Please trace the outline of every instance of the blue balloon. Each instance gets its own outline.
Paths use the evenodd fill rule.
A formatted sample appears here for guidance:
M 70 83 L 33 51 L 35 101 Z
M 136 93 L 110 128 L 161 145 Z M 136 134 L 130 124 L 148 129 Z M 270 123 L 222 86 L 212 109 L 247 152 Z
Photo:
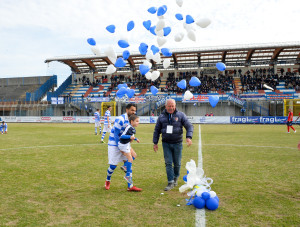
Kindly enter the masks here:
M 148 49 L 148 45 L 145 43 L 141 43 L 139 47 L 139 50 L 142 55 L 145 55 L 146 54 Z
M 218 208 L 219 204 L 219 203 L 216 199 L 212 198 L 211 198 L 207 200 L 206 199 L 206 204 L 205 204 L 207 209 L 212 210 L 216 210 Z
M 116 29 L 115 25 L 110 25 L 106 27 L 106 30 L 110 32 L 110 33 L 114 33 L 115 31 L 115 27 Z
M 128 87 L 126 83 L 122 83 L 124 84 L 120 84 L 117 86 L 118 88 L 119 89 L 123 87 L 126 88 Z
M 87 41 L 90 45 L 95 46 L 96 45 L 96 41 L 92 38 L 88 38 Z
M 187 175 L 184 175 L 183 177 L 183 181 L 186 182 L 187 182 Z
M 194 75 L 189 82 L 190 85 L 196 87 L 196 86 L 200 86 L 201 84 L 200 80 L 196 77 Z
M 122 87 L 117 91 L 116 95 L 118 98 L 122 98 L 127 92 L 127 88 L 123 87 Z
M 150 7 L 147 11 L 152 14 L 155 14 L 157 12 L 157 8 L 155 7 Z
M 127 31 L 131 31 L 134 27 L 135 26 L 134 21 L 130 21 L 127 25 Z
M 177 83 L 177 86 L 182 89 L 186 89 L 186 80 L 182 79 L 184 80 L 181 80 L 181 81 Z
M 159 52 L 160 49 L 154 45 L 153 46 L 152 44 L 151 49 L 153 53 L 153 55 L 154 55 Z
M 219 203 L 219 199 L 218 196 L 215 196 L 214 199 L 216 199 Z
M 192 16 L 188 15 L 186 15 L 186 24 L 190 24 L 194 22 L 194 20 Z
M 155 31 L 156 27 L 157 26 L 154 26 L 150 27 L 150 32 L 154 35 L 156 35 Z
M 203 192 L 201 195 L 201 197 L 205 200 L 209 199 L 210 197 L 210 196 L 209 192 Z
M 220 71 L 224 71 L 226 69 L 226 65 L 222 62 L 218 62 L 216 65 L 217 69 Z
M 183 15 L 178 13 L 178 14 L 175 15 L 176 19 L 180 21 L 181 20 L 183 20 Z
M 148 30 L 150 29 L 151 25 L 151 20 L 148 20 L 143 22 L 143 26 Z
M 126 49 L 123 53 L 123 59 L 126 60 L 129 58 L 130 54 L 131 53 L 127 50 Z
M 121 48 L 125 48 L 129 47 L 129 45 L 127 41 L 125 40 L 120 40 L 119 39 L 118 44 Z
M 149 72 L 150 69 L 149 66 L 141 64 L 139 67 L 140 72 L 143 76 L 144 75 L 148 72 Z
M 157 11 L 157 16 L 161 16 L 165 14 L 167 10 L 167 6 L 166 5 L 162 5 L 164 6 L 159 7 Z
M 151 86 L 150 90 L 153 95 L 156 95 L 158 91 L 158 90 L 155 86 Z
M 217 95 L 213 95 L 209 96 L 209 102 L 213 108 L 216 106 L 219 100 L 219 96 Z
M 125 66 L 126 64 L 126 63 L 122 57 L 120 57 L 116 60 L 115 65 L 116 67 L 120 68 Z
M 196 197 L 193 201 L 193 204 L 197 209 L 201 209 L 205 207 L 205 200 L 204 199 L 200 197 Z
M 132 98 L 134 96 L 135 92 L 135 90 L 133 89 L 129 89 L 128 88 L 127 93 L 128 98 Z
M 162 47 L 161 52 L 164 56 L 168 57 L 172 56 L 172 52 L 167 48 L 163 48 Z
M 171 31 L 171 27 L 165 27 L 164 29 L 163 27 L 164 35 L 165 36 L 169 35 Z

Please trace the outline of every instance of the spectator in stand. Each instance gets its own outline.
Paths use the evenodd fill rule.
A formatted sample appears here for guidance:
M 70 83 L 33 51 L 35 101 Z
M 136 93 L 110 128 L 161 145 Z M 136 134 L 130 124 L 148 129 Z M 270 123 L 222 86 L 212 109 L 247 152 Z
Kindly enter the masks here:
M 209 116 L 208 112 L 207 114 L 206 112 L 205 116 Z
M 212 112 L 208 115 L 210 116 L 214 116 Z

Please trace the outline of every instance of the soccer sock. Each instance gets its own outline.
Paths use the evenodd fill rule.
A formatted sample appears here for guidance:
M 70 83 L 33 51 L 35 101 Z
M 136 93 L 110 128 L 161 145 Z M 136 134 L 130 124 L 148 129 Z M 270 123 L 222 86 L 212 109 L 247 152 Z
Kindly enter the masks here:
M 99 128 L 99 134 L 101 134 L 101 125 Z
M 95 133 L 97 133 L 97 127 L 95 127 Z
M 103 131 L 101 139 L 103 142 L 103 140 L 105 136 L 106 132 Z
M 291 127 L 295 132 L 295 129 L 292 125 Z
M 106 180 L 109 181 L 111 180 L 111 177 L 113 173 L 117 166 L 115 165 L 110 165 L 108 168 L 107 172 L 107 176 Z
M 291 126 L 287 126 L 287 129 L 289 133 L 290 127 Z
M 128 177 L 132 176 L 132 163 L 127 161 L 126 160 L 125 164 L 127 168 L 126 177 Z M 128 183 L 128 188 L 131 188 L 132 186 L 132 185 Z
M 131 157 L 133 158 L 134 161 L 135 159 L 135 157 Z

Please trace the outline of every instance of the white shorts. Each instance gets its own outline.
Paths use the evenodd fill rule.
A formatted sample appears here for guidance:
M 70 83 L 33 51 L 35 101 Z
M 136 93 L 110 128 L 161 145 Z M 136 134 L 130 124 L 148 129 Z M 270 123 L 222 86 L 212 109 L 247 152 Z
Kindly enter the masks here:
M 95 122 L 95 127 L 101 127 L 101 126 L 100 122 Z
M 118 146 L 121 152 L 122 151 L 125 153 L 130 153 L 130 147 L 131 149 L 130 143 L 130 142 L 125 144 L 119 143 Z
M 122 153 L 117 146 L 112 146 L 108 145 L 108 164 L 113 165 L 118 165 L 119 162 L 127 161 L 127 159 Z
M 103 128 L 103 132 L 110 132 L 111 131 L 111 127 L 112 126 L 108 127 L 110 125 L 104 125 Z

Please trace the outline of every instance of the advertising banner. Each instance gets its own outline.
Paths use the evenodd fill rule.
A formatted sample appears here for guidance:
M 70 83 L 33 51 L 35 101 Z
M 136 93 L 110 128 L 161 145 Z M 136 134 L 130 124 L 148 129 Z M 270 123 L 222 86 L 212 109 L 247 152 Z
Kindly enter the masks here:
M 230 123 L 235 124 L 285 124 L 287 120 L 287 117 L 264 117 L 260 116 L 254 117 L 244 117 L 238 116 L 236 117 L 230 117 Z

